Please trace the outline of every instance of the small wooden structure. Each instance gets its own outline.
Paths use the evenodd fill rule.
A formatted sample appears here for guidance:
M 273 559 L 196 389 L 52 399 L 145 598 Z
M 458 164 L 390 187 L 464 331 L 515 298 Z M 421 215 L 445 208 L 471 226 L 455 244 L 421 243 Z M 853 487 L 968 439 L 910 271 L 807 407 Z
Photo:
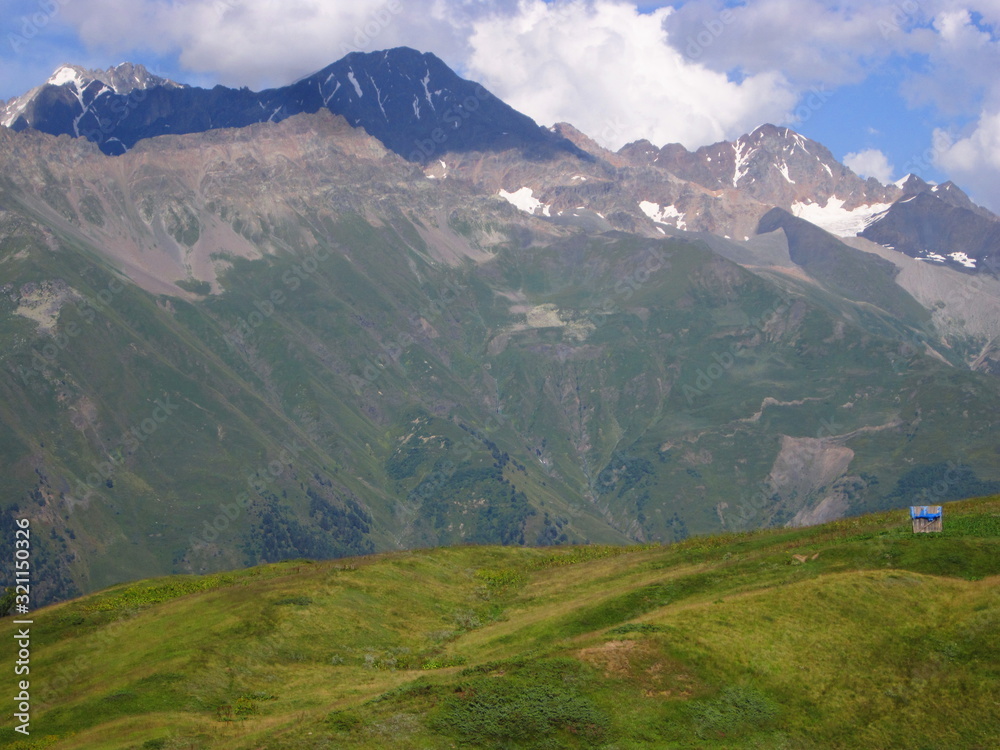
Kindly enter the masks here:
M 916 533 L 939 532 L 943 531 L 943 515 L 942 506 L 910 506 L 910 512 L 912 523 L 912 531 Z

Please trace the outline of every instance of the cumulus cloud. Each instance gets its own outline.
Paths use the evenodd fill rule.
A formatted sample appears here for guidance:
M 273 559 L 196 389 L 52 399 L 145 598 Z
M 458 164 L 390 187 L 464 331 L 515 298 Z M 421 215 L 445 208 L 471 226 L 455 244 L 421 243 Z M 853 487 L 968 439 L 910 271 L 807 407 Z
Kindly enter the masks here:
M 353 0 L 349 2 L 324 2 L 320 0 L 194 0 L 166 3 L 149 0 L 86 0 L 65 5 L 63 16 L 76 26 L 82 41 L 92 48 L 106 50 L 117 56 L 137 50 L 177 56 L 182 67 L 195 73 L 212 73 L 220 83 L 255 87 L 281 85 L 320 68 L 355 50 L 368 51 L 404 45 L 435 52 L 454 65 L 464 46 L 463 31 L 454 21 L 462 18 L 461 3 L 448 15 L 439 0 Z
M 890 182 L 895 168 L 890 163 L 887 156 L 881 151 L 877 149 L 867 149 L 857 152 L 849 153 L 843 157 L 843 164 L 862 177 L 873 177 L 883 184 Z
M 991 29 L 984 16 L 974 17 L 969 8 L 947 8 L 936 13 L 932 20 L 933 44 L 928 47 L 925 64 L 910 74 L 903 84 L 902 91 L 911 107 L 931 105 L 944 115 L 952 116 L 976 112 L 983 97 L 996 99 L 1000 91 L 997 85 L 996 71 L 1000 66 L 1000 43 L 994 39 L 996 29 Z
M 969 134 L 964 137 L 954 138 L 941 129 L 935 131 L 935 164 L 944 171 L 956 182 L 968 188 L 973 198 L 994 211 L 1000 211 L 1000 112 L 983 112 Z
M 794 84 L 801 86 L 823 84 L 833 86 L 862 81 L 874 66 L 892 54 L 925 49 L 931 40 L 920 26 L 927 21 L 926 8 L 938 0 L 900 0 L 894 4 L 859 1 L 831 2 L 823 0 L 759 0 L 732 7 L 720 0 L 704 0 L 684 4 L 666 20 L 671 36 L 684 41 L 682 48 L 690 55 L 721 71 L 738 69 L 753 73 L 783 69 Z
M 739 135 L 766 121 L 789 121 L 798 97 L 780 73 L 771 71 L 749 76 L 738 82 L 687 58 L 670 41 L 663 25 L 671 8 L 641 14 L 633 4 L 605 0 L 546 3 L 541 0 L 523 0 L 515 13 L 494 14 L 473 23 L 467 70 L 513 106 L 546 125 L 565 119 L 607 147 L 616 147 L 644 137 L 658 143 L 679 142 L 690 148 Z

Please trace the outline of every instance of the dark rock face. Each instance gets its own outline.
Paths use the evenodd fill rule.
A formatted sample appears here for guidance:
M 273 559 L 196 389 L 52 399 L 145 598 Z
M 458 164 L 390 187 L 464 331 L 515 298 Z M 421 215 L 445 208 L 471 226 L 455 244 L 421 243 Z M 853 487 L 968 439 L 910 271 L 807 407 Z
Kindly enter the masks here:
M 585 155 L 570 142 L 535 124 L 477 84 L 460 78 L 435 55 L 404 48 L 372 53 L 353 53 L 318 72 L 287 86 L 258 92 L 217 86 L 210 90 L 183 86 L 147 75 L 135 76 L 140 65 L 98 73 L 79 70 L 75 77 L 57 75 L 47 83 L 6 108 L 5 120 L 14 131 L 30 128 L 55 135 L 68 134 L 94 140 L 106 154 L 119 154 L 146 138 L 167 134 L 187 134 L 281 120 L 298 113 L 313 113 L 325 107 L 382 141 L 387 147 L 411 161 L 424 163 L 447 152 L 519 148 L 531 157 L 545 157 L 561 150 Z
M 938 197 L 939 191 L 925 191 L 894 203 L 886 213 L 862 232 L 861 236 L 879 244 L 891 247 L 909 256 L 947 265 L 967 271 L 988 269 L 995 273 L 1000 259 L 1000 223 L 972 209 Z M 962 192 L 955 189 L 946 193 Z

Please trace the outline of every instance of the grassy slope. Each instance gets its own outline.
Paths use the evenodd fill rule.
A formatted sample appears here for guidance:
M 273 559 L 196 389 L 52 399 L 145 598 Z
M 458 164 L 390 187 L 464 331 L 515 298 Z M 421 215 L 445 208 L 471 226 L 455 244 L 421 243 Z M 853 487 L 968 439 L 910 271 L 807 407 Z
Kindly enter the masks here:
M 21 744 L 8 726 L 0 734 L 2 747 L 117 748 L 453 748 L 669 748 L 993 748 L 1000 740 L 996 695 L 1000 684 L 1000 589 L 1000 497 L 948 504 L 943 535 L 912 535 L 903 512 L 882 513 L 811 528 L 701 537 L 668 547 L 444 548 L 321 563 L 291 562 L 200 578 L 178 577 L 122 586 L 35 613 L 31 686 L 36 710 L 31 742 Z

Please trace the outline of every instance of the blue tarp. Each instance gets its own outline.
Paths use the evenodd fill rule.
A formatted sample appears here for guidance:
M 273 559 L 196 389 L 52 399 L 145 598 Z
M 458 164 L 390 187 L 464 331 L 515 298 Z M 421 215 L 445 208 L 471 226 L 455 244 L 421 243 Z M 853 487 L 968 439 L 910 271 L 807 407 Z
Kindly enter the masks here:
M 936 520 L 942 517 L 942 506 L 911 506 L 910 509 L 911 519 Z

